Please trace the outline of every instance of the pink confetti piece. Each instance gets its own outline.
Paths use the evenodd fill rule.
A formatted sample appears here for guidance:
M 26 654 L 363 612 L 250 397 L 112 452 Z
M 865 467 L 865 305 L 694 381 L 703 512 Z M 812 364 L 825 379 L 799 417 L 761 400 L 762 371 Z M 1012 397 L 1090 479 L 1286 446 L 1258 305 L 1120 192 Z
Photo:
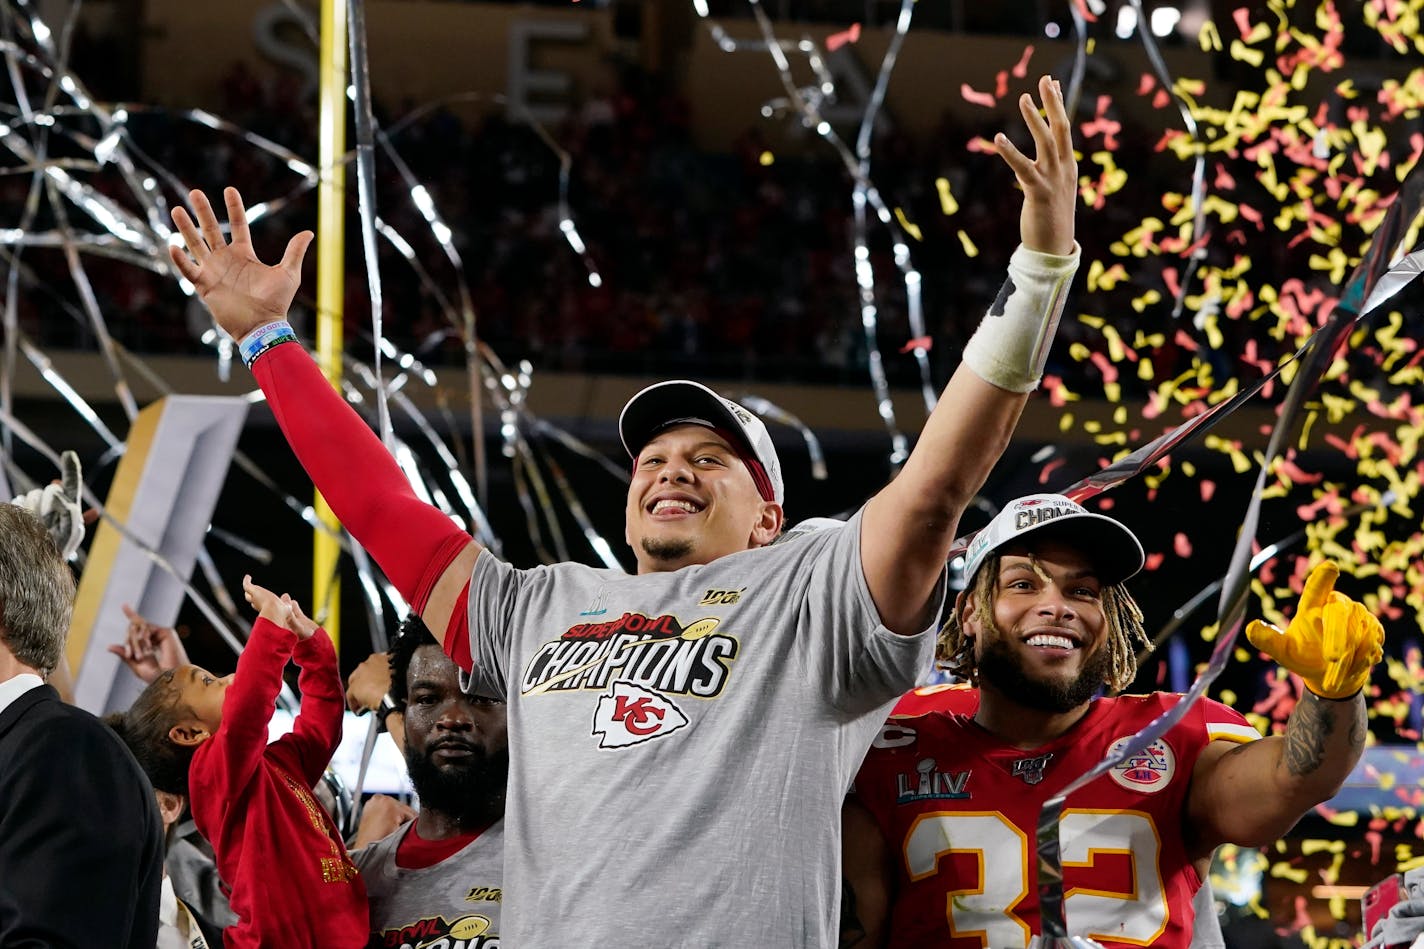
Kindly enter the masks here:
M 1110 151 L 1116 150 L 1119 144 L 1117 137 L 1121 130 L 1121 123 L 1106 116 L 1107 111 L 1111 105 L 1111 97 L 1107 95 L 1100 95 L 1097 100 L 1094 118 L 1082 124 L 1081 129 L 1082 134 L 1085 139 L 1101 134 L 1103 138 L 1103 146 Z
M 854 23 L 846 30 L 832 34 L 825 39 L 825 46 L 828 52 L 833 52 L 846 45 L 856 43 L 861 35 L 861 23 Z
M 1278 471 L 1288 478 L 1295 484 L 1314 484 L 1320 482 L 1325 477 L 1323 472 L 1310 473 L 1303 470 L 1293 461 L 1289 459 L 1282 459 L 1278 466 Z M 1340 507 L 1338 495 L 1335 499 L 1337 508 Z M 1338 510 L 1331 512 L 1338 514 Z
M 1234 20 L 1243 39 L 1249 36 L 1251 29 L 1249 18 L 1250 14 L 1250 9 L 1244 6 L 1234 10 L 1232 15 Z
M 932 338 L 928 336 L 923 336 L 910 339 L 898 350 L 902 354 L 906 354 L 918 350 L 928 351 L 932 348 L 933 342 Z
M 1184 532 L 1177 532 L 1174 538 L 1174 552 L 1179 558 L 1186 559 L 1190 557 L 1192 552 L 1192 545 L 1190 540 Z
M 1029 62 L 1034 53 L 1035 49 L 1034 45 L 1028 45 L 1025 49 L 1018 62 L 1010 70 L 1013 76 L 1020 79 L 1026 77 Z
M 1107 355 L 1101 352 L 1093 352 L 1088 359 L 1099 369 L 1104 383 L 1110 384 L 1118 382 L 1119 374 L 1116 366 L 1112 364 Z
M 994 108 L 997 104 L 997 100 L 989 93 L 976 91 L 967 83 L 962 83 L 960 92 L 963 98 L 968 102 L 988 108 Z
M 1159 552 L 1149 553 L 1145 559 L 1144 569 L 1148 571 L 1154 571 L 1158 570 L 1165 558 L 1163 554 Z
M 1181 285 L 1176 267 L 1164 267 L 1161 276 L 1169 297 L 1175 299 L 1179 297 L 1181 292 Z
M 1199 482 L 1200 495 L 1203 502 L 1209 501 L 1215 493 L 1216 485 L 1215 481 L 1208 479 L 1204 479 Z
M 1046 485 L 1052 473 L 1065 464 L 1065 459 L 1060 456 L 1049 461 L 1043 468 L 1039 474 L 1037 482 L 1041 485 Z

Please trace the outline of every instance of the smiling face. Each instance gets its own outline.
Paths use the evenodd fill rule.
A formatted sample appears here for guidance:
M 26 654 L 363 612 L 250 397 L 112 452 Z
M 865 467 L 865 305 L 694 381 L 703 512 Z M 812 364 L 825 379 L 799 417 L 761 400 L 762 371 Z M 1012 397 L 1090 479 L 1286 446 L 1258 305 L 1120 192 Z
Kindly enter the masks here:
M 1102 586 L 1090 561 L 1077 548 L 1052 540 L 1042 540 L 1030 545 L 1005 547 L 1000 553 L 998 578 L 993 593 L 993 622 L 985 623 L 970 604 L 964 630 L 975 637 L 974 652 L 981 683 L 1000 692 L 1007 699 L 1029 707 L 1052 712 L 1067 712 L 1087 702 L 1107 681 L 1110 665 Z
M 779 533 L 783 517 L 780 505 L 763 500 L 747 467 L 730 444 L 709 428 L 687 423 L 665 429 L 645 445 L 639 453 L 626 503 L 626 539 L 637 555 L 639 573 L 673 570 L 689 564 L 706 564 L 722 556 L 771 543 Z

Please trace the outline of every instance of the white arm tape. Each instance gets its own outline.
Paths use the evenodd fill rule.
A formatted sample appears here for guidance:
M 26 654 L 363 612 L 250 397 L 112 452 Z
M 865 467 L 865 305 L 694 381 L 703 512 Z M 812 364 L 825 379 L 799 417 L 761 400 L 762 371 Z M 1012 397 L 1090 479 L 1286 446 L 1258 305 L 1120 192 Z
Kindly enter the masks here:
M 1020 245 L 1011 257 L 1008 270 L 1009 275 L 998 297 L 964 349 L 963 363 L 986 382 L 1008 391 L 1023 393 L 1037 388 L 1067 297 L 1067 291 L 1078 268 L 1082 248 L 1075 243 L 1072 254 L 1067 256 L 1037 252 Z

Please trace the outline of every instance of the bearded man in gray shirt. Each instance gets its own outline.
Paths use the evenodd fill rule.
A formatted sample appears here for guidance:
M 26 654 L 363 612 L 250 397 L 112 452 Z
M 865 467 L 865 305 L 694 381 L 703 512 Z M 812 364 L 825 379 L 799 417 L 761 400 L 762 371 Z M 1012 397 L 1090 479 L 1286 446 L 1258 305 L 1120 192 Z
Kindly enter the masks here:
M 1045 113 L 1028 93 L 1018 101 L 1037 153 L 1028 159 L 1002 133 L 994 141 L 1023 188 L 1022 236 L 1001 295 L 977 331 L 901 473 L 845 525 L 769 547 L 783 527 L 781 468 L 761 420 L 693 382 L 664 383 L 633 397 L 620 418 L 620 432 L 635 464 L 626 504 L 626 535 L 639 563 L 636 576 L 569 563 L 521 571 L 501 562 L 415 495 L 377 439 L 331 389 L 285 323 L 311 233 L 294 236 L 278 266 L 263 266 L 253 251 L 241 197 L 226 190 L 230 244 L 201 192 L 190 195 L 197 223 L 181 208 L 173 213 L 188 253 L 174 247 L 173 261 L 243 352 L 292 448 L 329 504 L 470 677 L 473 691 L 507 700 L 510 753 L 502 939 L 515 947 L 832 946 L 837 940 L 840 801 L 888 707 L 929 666 L 933 619 L 942 603 L 944 567 L 960 517 L 1005 447 L 1042 369 L 1080 253 L 1073 237 L 1078 172 L 1059 84 L 1045 76 L 1037 85 Z
M 442 945 L 473 949 L 495 949 L 499 945 L 504 850 L 503 828 L 508 760 L 504 704 L 473 696 L 461 690 L 457 669 L 418 617 L 408 617 L 391 649 L 389 689 L 395 708 L 386 717 L 392 735 L 401 746 L 421 806 L 417 817 L 351 856 L 363 877 L 369 899 L 373 944 L 389 949 L 412 949 Z

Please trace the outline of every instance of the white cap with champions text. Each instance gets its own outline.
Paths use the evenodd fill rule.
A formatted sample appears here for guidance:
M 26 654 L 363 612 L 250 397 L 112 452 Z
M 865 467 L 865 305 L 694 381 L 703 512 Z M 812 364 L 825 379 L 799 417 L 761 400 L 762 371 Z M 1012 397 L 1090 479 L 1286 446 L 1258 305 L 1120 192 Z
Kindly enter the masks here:
M 1083 552 L 1093 563 L 1099 580 L 1106 585 L 1120 583 L 1140 571 L 1144 563 L 1144 553 L 1139 541 L 1129 529 L 1113 518 L 1090 512 L 1067 497 L 1059 494 L 1038 494 L 1019 498 L 1011 502 L 983 529 L 974 537 L 966 552 L 964 574 L 967 583 L 971 583 L 976 572 L 989 554 L 1032 534 L 1052 532 Z
M 619 419 L 620 438 L 630 457 L 636 459 L 640 450 L 658 431 L 675 424 L 699 424 L 728 431 L 743 443 L 735 447 L 759 462 L 765 472 L 776 504 L 784 504 L 784 486 L 780 463 L 768 430 L 760 418 L 739 404 L 724 398 L 706 386 L 687 380 L 672 380 L 652 385 L 635 394 L 624 406 Z

